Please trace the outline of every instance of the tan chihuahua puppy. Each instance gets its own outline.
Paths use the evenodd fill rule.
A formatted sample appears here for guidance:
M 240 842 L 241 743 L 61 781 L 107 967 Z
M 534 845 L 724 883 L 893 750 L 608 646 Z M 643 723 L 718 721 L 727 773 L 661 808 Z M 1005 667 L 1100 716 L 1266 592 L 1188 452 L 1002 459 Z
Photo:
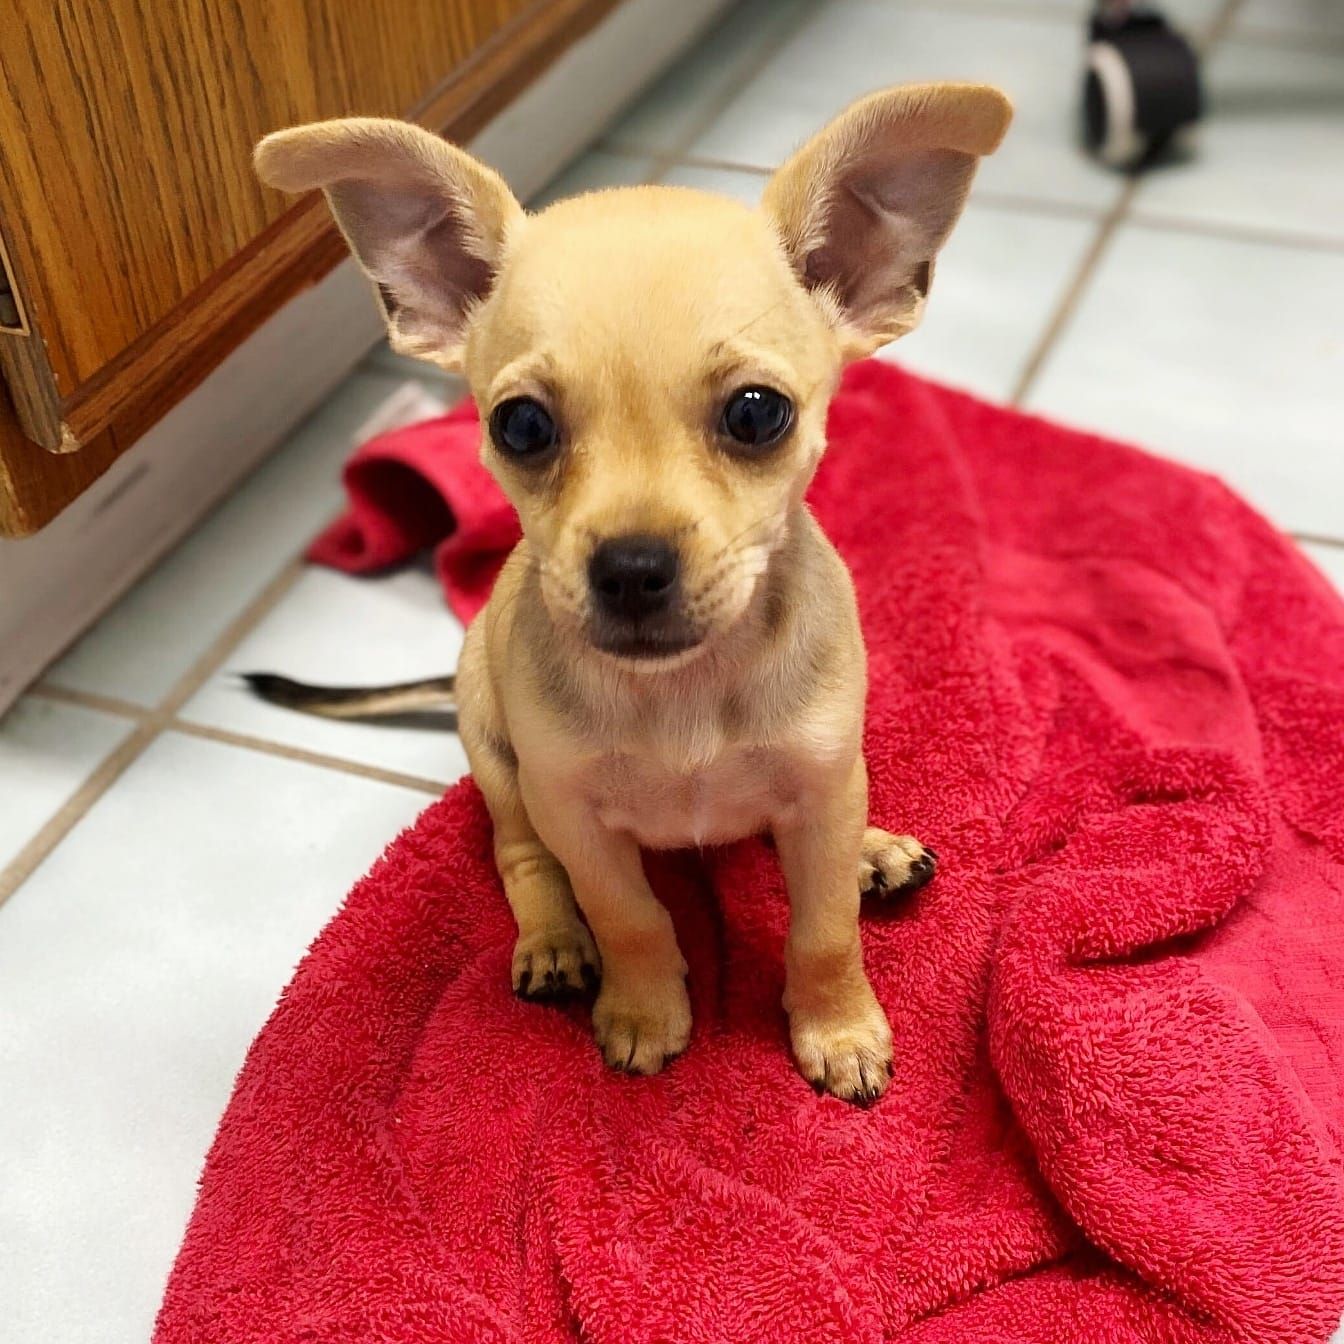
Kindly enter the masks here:
M 961 211 L 978 159 L 998 146 L 1012 114 L 1007 98 L 990 87 L 948 84 L 895 88 L 858 101 L 791 157 L 769 181 L 760 210 L 693 190 L 653 186 L 594 192 L 528 216 L 496 173 L 438 137 L 399 121 L 353 119 L 303 126 L 268 136 L 255 155 L 260 177 L 287 192 L 322 188 L 356 258 L 386 296 L 393 347 L 464 373 L 484 419 L 483 459 L 517 509 L 524 535 L 466 637 L 456 682 L 461 737 L 494 823 L 495 858 L 519 930 L 511 974 L 518 993 L 539 998 L 601 979 L 592 1024 L 609 1065 L 651 1074 L 686 1048 L 692 1026 L 685 971 L 670 919 L 645 880 L 640 849 L 716 844 L 769 833 L 791 896 L 785 1001 L 798 1068 L 817 1087 L 862 1104 L 880 1097 L 890 1079 L 891 1030 L 865 975 L 858 923 L 861 890 L 910 891 L 933 876 L 933 855 L 914 840 L 867 826 L 867 777 L 860 743 L 866 691 L 865 657 L 850 575 L 802 502 L 825 445 L 826 411 L 843 365 L 913 329 L 926 301 L 935 257 Z M 311 692 L 303 707 L 344 715 L 378 707 L 377 696 Z

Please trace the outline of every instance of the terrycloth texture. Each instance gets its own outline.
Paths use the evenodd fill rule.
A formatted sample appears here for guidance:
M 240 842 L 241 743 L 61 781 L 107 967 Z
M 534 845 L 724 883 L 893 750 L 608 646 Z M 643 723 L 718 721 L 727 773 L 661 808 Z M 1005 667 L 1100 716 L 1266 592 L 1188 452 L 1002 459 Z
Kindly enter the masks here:
M 939 879 L 904 907 L 865 915 L 866 963 L 895 1030 L 895 1079 L 872 1111 L 816 1097 L 792 1068 L 780 1000 L 786 899 L 774 858 L 760 842 L 649 861 L 689 962 L 696 1031 L 688 1054 L 652 1080 L 604 1071 L 583 1008 L 533 1007 L 509 993 L 512 923 L 491 862 L 488 819 L 474 785 L 459 785 L 390 848 L 314 946 L 250 1054 L 212 1152 L 159 1323 L 158 1344 L 455 1344 L 459 1341 L 705 1344 L 1028 1341 L 1032 1344 L 1326 1340 L 1344 1304 L 1344 609 L 1318 574 L 1217 482 L 1120 446 L 988 406 L 872 362 L 851 371 L 831 413 L 832 447 L 811 494 L 816 512 L 854 569 L 872 668 L 866 742 L 875 822 L 917 834 L 941 854 Z M 479 561 L 502 532 L 482 491 L 464 416 L 369 448 L 364 520 L 386 445 L 408 442 L 460 528 L 452 546 Z

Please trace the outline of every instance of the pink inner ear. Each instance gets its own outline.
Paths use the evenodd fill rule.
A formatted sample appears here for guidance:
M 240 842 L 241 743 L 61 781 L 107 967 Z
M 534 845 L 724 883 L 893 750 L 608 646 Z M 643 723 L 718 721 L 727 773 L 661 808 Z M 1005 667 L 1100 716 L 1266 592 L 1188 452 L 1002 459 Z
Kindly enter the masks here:
M 922 149 L 864 155 L 854 166 L 853 172 L 846 174 L 878 207 L 888 211 L 910 213 L 936 207 L 948 184 L 956 181 L 962 167 L 973 167 L 974 161 L 970 156 L 949 149 Z
M 466 231 L 450 207 L 438 221 L 404 244 L 405 279 L 400 290 L 391 284 L 400 328 L 405 335 L 457 329 L 470 306 L 485 297 L 493 283 L 494 271 L 490 264 L 466 249 Z
M 389 316 L 395 316 L 398 334 L 412 341 L 433 345 L 453 342 L 469 307 L 487 294 L 494 277 L 490 264 L 467 249 L 469 234 L 454 203 L 442 198 L 440 185 L 428 190 L 415 185 L 392 187 L 345 181 L 330 189 L 332 204 L 342 222 L 358 258 L 377 283 Z
M 975 157 L 947 149 L 901 150 L 879 145 L 855 156 L 840 172 L 825 215 L 822 244 L 807 256 L 803 277 L 812 286 L 830 286 L 854 322 L 879 322 L 912 308 L 927 289 L 933 260 L 959 215 L 975 165 Z

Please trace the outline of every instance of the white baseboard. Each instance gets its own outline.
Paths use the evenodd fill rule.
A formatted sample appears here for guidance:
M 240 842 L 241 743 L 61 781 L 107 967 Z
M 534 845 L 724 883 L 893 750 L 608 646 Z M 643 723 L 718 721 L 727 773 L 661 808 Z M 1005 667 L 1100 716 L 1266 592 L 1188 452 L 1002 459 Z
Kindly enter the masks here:
M 83 631 L 270 453 L 376 343 L 383 329 L 365 280 L 348 261 L 270 318 L 47 528 L 31 538 L 0 541 L 0 714 Z M 502 172 L 522 199 L 532 196 L 607 126 L 618 111 L 694 40 L 734 0 L 628 0 L 565 53 L 473 141 L 472 149 Z

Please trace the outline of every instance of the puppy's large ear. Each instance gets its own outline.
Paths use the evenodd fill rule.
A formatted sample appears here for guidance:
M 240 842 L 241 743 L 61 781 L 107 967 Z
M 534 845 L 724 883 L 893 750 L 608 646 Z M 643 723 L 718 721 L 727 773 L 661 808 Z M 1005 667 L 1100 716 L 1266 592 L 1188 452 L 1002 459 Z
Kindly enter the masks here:
M 487 296 L 499 269 L 511 227 L 523 218 L 522 209 L 500 176 L 461 150 L 416 125 L 388 119 L 352 118 L 299 126 L 267 136 L 255 150 L 255 169 L 265 183 L 291 193 L 320 187 L 356 259 L 383 291 L 392 345 L 400 351 L 451 366 L 460 364 L 467 320 L 473 306 Z
M 762 200 L 804 285 L 815 292 L 838 326 L 846 358 L 857 358 L 910 331 L 919 323 L 932 276 L 934 260 L 962 210 L 979 157 L 995 150 L 1006 131 L 1013 111 L 1007 97 L 992 87 L 965 83 L 904 86 L 870 95 L 850 107 L 791 156 L 771 177 Z

